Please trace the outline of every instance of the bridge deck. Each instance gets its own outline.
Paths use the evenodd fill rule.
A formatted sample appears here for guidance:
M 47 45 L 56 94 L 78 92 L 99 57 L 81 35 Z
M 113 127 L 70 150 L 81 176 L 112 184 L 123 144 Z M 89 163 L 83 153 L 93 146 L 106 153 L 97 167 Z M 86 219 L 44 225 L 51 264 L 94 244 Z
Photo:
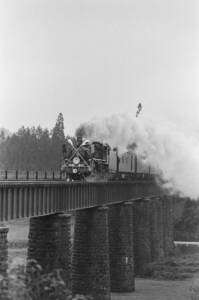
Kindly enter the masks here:
M 152 179 L 152 181 L 119 182 L 95 182 L 91 183 L 79 182 L 75 182 L 69 183 L 61 181 L 6 181 L 0 182 L 0 221 L 4 221 L 21 218 L 50 214 L 58 212 L 67 212 L 80 209 L 103 205 L 107 205 L 132 199 L 156 196 L 160 194 L 160 189 Z

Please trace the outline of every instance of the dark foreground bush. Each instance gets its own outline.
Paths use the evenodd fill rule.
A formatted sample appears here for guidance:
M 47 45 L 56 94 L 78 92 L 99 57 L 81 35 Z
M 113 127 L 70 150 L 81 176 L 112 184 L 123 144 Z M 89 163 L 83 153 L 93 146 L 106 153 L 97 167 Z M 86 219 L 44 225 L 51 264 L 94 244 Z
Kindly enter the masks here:
M 38 265 L 36 261 L 29 261 L 27 270 L 24 265 L 21 265 L 13 263 L 9 268 L 7 277 L 0 277 L 0 294 L 2 300 L 94 300 L 88 296 L 86 297 L 82 295 L 72 295 L 70 290 L 66 286 L 66 285 L 61 276 L 60 270 L 56 270 L 52 273 L 44 274 L 42 273 L 42 269 L 40 265 Z

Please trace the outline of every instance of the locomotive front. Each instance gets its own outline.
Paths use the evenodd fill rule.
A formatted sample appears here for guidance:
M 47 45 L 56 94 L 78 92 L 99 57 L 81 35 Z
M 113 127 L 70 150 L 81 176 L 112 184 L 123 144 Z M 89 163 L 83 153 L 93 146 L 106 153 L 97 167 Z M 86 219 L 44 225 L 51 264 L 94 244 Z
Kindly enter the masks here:
M 83 143 L 81 137 L 77 137 L 77 140 L 72 142 L 72 140 L 68 139 L 67 138 L 66 144 L 63 145 L 64 164 L 62 166 L 61 170 L 65 175 L 67 180 L 82 180 L 84 179 L 91 174 L 90 157 L 91 148 L 89 143 L 87 142 Z
M 65 175 L 66 179 L 71 181 L 78 180 L 84 180 L 90 176 L 90 175 L 94 177 L 97 175 L 102 174 L 108 172 L 108 166 L 109 146 L 98 142 L 94 142 L 84 141 L 83 143 L 82 137 L 78 136 L 76 140 L 73 140 L 67 139 L 66 144 L 63 145 L 64 164 L 62 166 L 61 170 Z

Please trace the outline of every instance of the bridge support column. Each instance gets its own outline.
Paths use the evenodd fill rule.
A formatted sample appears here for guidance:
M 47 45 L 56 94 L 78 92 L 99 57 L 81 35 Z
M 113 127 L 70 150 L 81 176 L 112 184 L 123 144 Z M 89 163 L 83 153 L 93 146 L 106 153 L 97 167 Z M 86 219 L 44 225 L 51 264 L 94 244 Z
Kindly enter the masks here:
M 166 196 L 162 198 L 163 214 L 163 235 L 164 251 L 165 257 L 167 257 L 172 254 L 173 254 L 174 246 L 173 239 L 174 241 L 173 232 L 173 199 L 170 197 L 166 197 Z
M 146 264 L 150 262 L 151 262 L 152 258 L 151 257 L 151 237 L 150 216 L 150 201 L 148 198 L 147 200 L 143 199 L 144 200 L 139 200 L 134 202 L 134 239 L 135 241 L 134 246 L 134 250 L 135 256 L 134 254 L 135 266 L 135 274 L 138 275 L 142 275 L 144 271 L 145 265 Z
M 0 275 L 5 276 L 7 275 L 8 259 L 8 247 L 7 234 L 9 229 L 6 227 L 0 227 Z
M 108 207 L 100 207 L 88 209 L 80 210 L 76 212 L 75 230 L 73 250 L 72 273 L 72 288 L 73 294 L 80 294 L 93 296 L 95 300 L 111 300 L 110 291 L 110 279 L 109 256 L 108 229 Z
M 117 204 L 110 206 L 109 219 L 109 235 L 110 263 L 111 285 L 111 291 L 116 292 L 130 292 L 134 291 L 135 284 L 134 279 L 134 275 L 133 240 L 133 206 L 132 202 L 126 202 L 124 203 Z
M 170 206 L 171 202 L 169 198 L 170 197 L 160 197 L 162 198 L 156 197 L 158 198 L 151 199 L 150 212 L 151 237 L 151 251 L 152 261 L 156 261 L 162 259 L 170 254 L 168 249 L 172 243 L 173 238 L 172 237 L 173 232 L 172 225 L 172 211 L 170 210 Z
M 28 246 L 28 260 L 32 259 L 36 260 L 41 267 L 44 273 L 49 273 L 57 269 L 61 269 L 61 275 L 63 279 L 68 287 L 70 286 L 70 271 L 71 259 L 70 252 L 71 248 L 70 231 L 70 215 L 62 214 L 55 214 L 53 215 L 37 217 L 32 217 L 30 220 L 29 243 Z
M 169 214 L 169 246 L 168 251 L 169 255 L 173 255 L 174 253 L 174 247 L 175 249 L 174 244 L 174 204 L 173 197 L 170 197 L 169 200 L 169 210 L 168 208 Z
M 152 200 L 151 198 L 150 211 L 150 218 L 151 238 L 151 257 L 152 261 L 157 261 L 163 258 L 164 258 L 164 246 L 163 239 L 164 241 L 163 234 L 163 211 L 162 202 L 160 198 L 153 198 Z
M 8 261 L 8 247 L 7 234 L 9 229 L 6 227 L 0 227 L 0 276 L 1 276 L 6 279 L 7 275 Z M 8 283 L 5 281 L 0 280 L 0 299 L 4 300 L 8 299 Z
M 164 225 L 163 216 L 164 212 L 162 198 L 160 197 L 161 198 L 157 198 L 157 225 L 158 231 L 157 229 L 159 241 L 158 245 L 159 247 L 159 255 L 158 259 L 160 260 L 164 258 L 165 257 L 164 240 Z

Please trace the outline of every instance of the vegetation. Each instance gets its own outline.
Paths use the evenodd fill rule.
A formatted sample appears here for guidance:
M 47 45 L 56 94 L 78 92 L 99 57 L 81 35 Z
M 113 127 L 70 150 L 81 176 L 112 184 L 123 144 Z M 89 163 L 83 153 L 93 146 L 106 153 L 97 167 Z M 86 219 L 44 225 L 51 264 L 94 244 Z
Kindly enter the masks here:
M 54 128 L 50 131 L 47 129 L 43 129 L 39 126 L 30 128 L 21 127 L 17 132 L 9 136 L 5 136 L 3 131 L 1 131 L 0 142 L 0 165 L 1 169 L 16 170 L 42 170 L 59 169 L 60 167 L 62 155 L 61 154 L 62 145 L 65 141 L 64 128 L 64 119 L 62 113 L 60 113 L 55 124 Z
M 192 278 L 194 274 L 199 273 L 199 254 L 197 253 L 188 254 L 184 255 L 177 253 L 176 254 L 176 255 L 172 257 L 167 258 L 163 260 L 151 263 L 146 264 L 144 273 L 144 277 L 152 278 L 156 279 L 173 280 L 183 280 L 188 278 Z
M 185 202 L 184 210 L 181 216 L 176 222 L 174 228 L 174 240 L 179 241 L 199 241 L 199 202 L 193 200 L 187 199 L 186 204 Z
M 28 262 L 28 269 L 26 270 L 25 266 L 19 264 L 14 260 L 12 264 L 10 265 L 7 277 L 0 277 L 0 291 L 1 299 L 10 300 L 92 300 L 92 298 L 88 296 L 86 297 L 82 295 L 72 295 L 70 290 L 67 288 L 65 283 L 61 277 L 59 270 L 55 270 L 54 272 L 47 274 L 43 274 L 41 266 L 37 264 L 37 262 L 32 260 Z

